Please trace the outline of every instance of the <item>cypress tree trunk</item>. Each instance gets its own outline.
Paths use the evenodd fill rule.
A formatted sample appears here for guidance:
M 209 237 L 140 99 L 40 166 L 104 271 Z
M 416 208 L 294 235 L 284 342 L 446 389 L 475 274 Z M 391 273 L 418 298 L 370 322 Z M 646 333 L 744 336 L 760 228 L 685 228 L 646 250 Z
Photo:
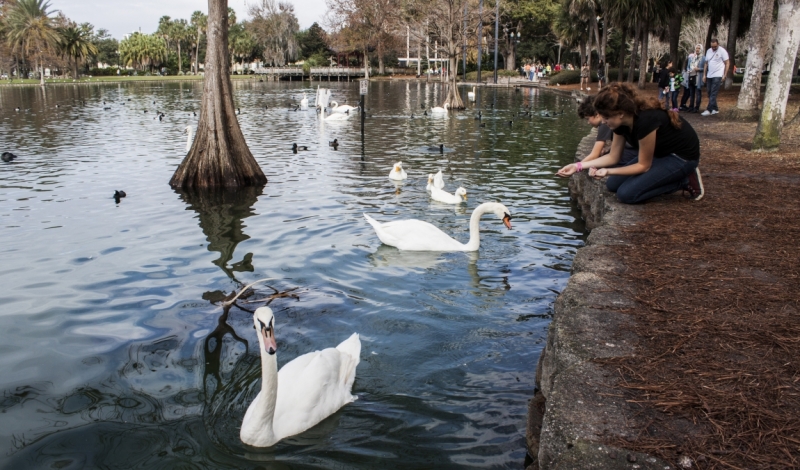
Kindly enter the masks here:
M 450 109 L 465 109 L 463 101 L 457 87 L 457 73 L 454 73 L 456 60 L 457 56 L 457 52 L 451 52 L 448 62 L 450 69 L 447 79 L 447 94 L 444 102 L 448 104 Z
M 233 100 L 233 91 L 228 71 L 230 67 L 228 51 L 228 17 L 227 0 L 209 0 L 209 10 L 207 36 L 207 48 L 203 95 L 196 137 L 189 152 L 177 169 L 169 183 L 174 188 L 235 188 L 265 184 L 268 180 L 258 165 L 247 146 L 237 120 Z
M 621 31 L 621 45 L 618 66 L 618 72 L 617 81 L 622 83 L 623 79 L 623 72 L 625 64 L 626 47 L 628 30 L 627 26 L 622 26 Z
M 753 150 L 774 150 L 779 146 L 781 133 L 784 123 L 784 118 L 793 71 L 793 66 L 800 42 L 797 34 L 781 33 L 800 30 L 800 0 L 779 0 L 778 5 L 777 30 L 778 32 L 774 48 L 773 65 L 769 75 L 761 116 L 754 139 Z
M 638 48 L 640 37 L 642 33 L 641 22 L 637 21 L 635 29 L 635 33 L 633 41 L 633 45 L 629 67 L 628 74 L 625 80 L 629 83 L 633 83 L 633 80 L 635 68 L 635 59 L 638 53 Z M 647 75 L 646 68 L 644 71 L 640 70 L 640 75 L 643 74 Z
M 737 104 L 737 109 L 746 112 L 756 112 L 758 105 L 764 60 L 768 49 L 771 36 L 771 20 L 773 15 L 774 5 L 774 0 L 756 0 L 754 4 L 750 30 L 745 73 Z
M 675 67 L 678 67 L 680 62 L 678 59 L 679 53 L 679 49 L 680 33 L 682 25 L 683 11 L 681 8 L 676 8 L 669 20 L 669 37 L 670 59 L 673 63 Z

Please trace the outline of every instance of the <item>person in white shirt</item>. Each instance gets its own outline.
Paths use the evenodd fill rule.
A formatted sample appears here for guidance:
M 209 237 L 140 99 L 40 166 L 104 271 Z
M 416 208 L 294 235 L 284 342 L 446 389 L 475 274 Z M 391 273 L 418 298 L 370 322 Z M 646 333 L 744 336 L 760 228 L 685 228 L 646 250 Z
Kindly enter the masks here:
M 703 81 L 707 84 L 709 100 L 707 109 L 700 115 L 705 116 L 716 114 L 719 112 L 716 100 L 722 81 L 727 74 L 730 62 L 728 53 L 725 49 L 719 46 L 719 42 L 716 38 L 712 38 L 710 43 L 711 47 L 706 51 L 703 77 Z

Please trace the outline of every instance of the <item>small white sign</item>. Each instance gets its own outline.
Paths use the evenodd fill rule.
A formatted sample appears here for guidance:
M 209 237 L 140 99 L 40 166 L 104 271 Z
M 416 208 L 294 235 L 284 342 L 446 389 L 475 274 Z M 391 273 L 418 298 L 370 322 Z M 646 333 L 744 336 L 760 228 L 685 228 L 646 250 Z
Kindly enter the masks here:
M 365 95 L 367 94 L 368 86 L 368 80 L 360 80 L 360 95 Z

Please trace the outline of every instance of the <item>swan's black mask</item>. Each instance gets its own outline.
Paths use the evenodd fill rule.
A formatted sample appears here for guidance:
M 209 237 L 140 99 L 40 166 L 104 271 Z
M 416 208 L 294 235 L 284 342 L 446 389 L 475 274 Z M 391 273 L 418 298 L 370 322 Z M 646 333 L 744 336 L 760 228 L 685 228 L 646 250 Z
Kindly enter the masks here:
M 511 222 L 512 217 L 510 214 L 506 213 L 505 214 L 505 215 L 502 220 L 503 220 L 504 225 L 510 230 L 512 229 Z

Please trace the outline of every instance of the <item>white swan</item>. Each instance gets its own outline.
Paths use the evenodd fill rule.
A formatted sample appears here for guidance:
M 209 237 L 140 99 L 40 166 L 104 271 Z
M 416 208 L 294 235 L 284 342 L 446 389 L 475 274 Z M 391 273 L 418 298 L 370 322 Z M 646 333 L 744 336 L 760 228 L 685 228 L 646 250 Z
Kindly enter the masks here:
M 346 113 L 333 113 L 324 118 L 325 121 L 341 121 L 349 119 L 350 115 Z
M 193 141 L 193 127 L 190 125 L 185 128 L 185 132 L 187 133 L 187 137 L 186 150 L 187 152 L 191 150 L 191 148 Z
M 303 97 L 300 102 L 300 109 L 307 110 L 309 102 L 306 96 L 306 93 L 303 93 Z
M 476 92 L 476 88 L 474 85 L 473 88 L 471 92 L 468 92 L 468 100 L 471 101 L 475 101 Z
M 359 109 L 353 106 L 347 105 L 340 105 L 335 101 L 330 102 L 331 113 L 346 113 L 352 111 L 356 111 Z
M 407 179 L 407 173 L 403 170 L 402 166 L 402 162 L 397 162 L 399 163 L 395 163 L 392 169 L 389 174 L 389 178 L 393 180 L 399 181 Z
M 467 193 L 464 187 L 459 187 L 455 192 L 455 194 L 451 194 L 447 192 L 442 189 L 437 188 L 434 183 L 431 189 L 431 198 L 437 201 L 449 204 L 458 204 L 467 200 Z
M 361 342 L 356 332 L 336 347 L 313 352 L 300 356 L 286 364 L 278 372 L 277 365 L 274 315 L 269 307 L 259 307 L 253 315 L 260 348 L 262 375 L 261 390 L 246 411 L 240 433 L 241 440 L 246 444 L 258 447 L 272 446 L 284 438 L 298 434 L 312 427 L 335 412 L 344 405 L 358 399 L 350 393 L 355 377 L 356 367 L 360 361 Z
M 379 223 L 366 214 L 364 214 L 367 221 L 371 224 L 379 238 L 384 244 L 396 247 L 401 250 L 418 251 L 477 251 L 480 245 L 479 222 L 480 218 L 483 214 L 491 212 L 500 217 L 507 228 L 511 229 L 511 216 L 509 210 L 501 203 L 483 203 L 473 211 L 469 225 L 470 238 L 468 244 L 463 244 L 452 238 L 433 225 L 427 222 L 413 219 Z
M 427 191 L 430 191 L 433 186 L 434 176 L 433 174 L 429 174 L 427 183 L 426 188 Z
M 435 107 L 431 108 L 431 112 L 434 113 L 448 113 L 449 107 L 449 103 L 445 103 L 443 107 Z

